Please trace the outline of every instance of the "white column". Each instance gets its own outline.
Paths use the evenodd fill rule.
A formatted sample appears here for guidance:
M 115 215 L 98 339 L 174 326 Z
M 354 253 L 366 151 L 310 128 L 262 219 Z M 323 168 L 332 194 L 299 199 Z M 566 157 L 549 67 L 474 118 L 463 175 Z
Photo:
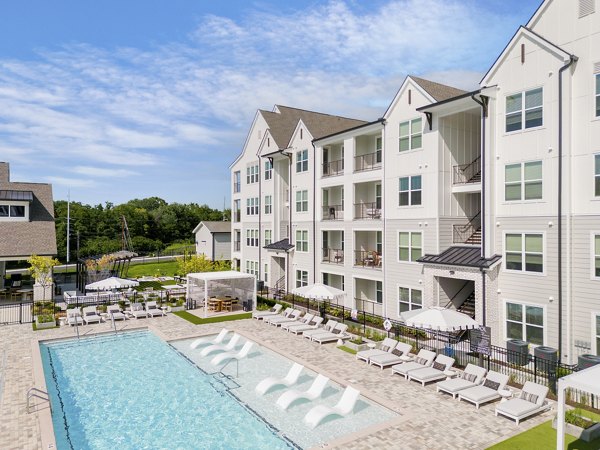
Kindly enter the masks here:
M 559 379 L 558 382 L 558 395 L 557 408 L 558 408 L 556 420 L 557 426 L 557 450 L 564 450 L 565 426 L 565 389 L 564 382 Z
M 207 318 L 207 309 L 208 291 L 208 281 L 206 280 L 204 280 L 204 304 L 205 302 L 204 309 L 204 318 Z

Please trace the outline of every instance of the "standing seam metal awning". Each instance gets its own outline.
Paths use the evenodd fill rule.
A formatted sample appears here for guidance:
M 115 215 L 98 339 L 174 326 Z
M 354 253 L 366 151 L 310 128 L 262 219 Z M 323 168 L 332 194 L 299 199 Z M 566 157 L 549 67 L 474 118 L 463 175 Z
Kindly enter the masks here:
M 418 259 L 417 262 L 425 264 L 447 265 L 465 267 L 489 269 L 501 260 L 501 255 L 495 255 L 490 258 L 485 258 L 481 256 L 481 247 L 474 247 L 452 246 L 438 255 L 433 255 L 427 254 Z

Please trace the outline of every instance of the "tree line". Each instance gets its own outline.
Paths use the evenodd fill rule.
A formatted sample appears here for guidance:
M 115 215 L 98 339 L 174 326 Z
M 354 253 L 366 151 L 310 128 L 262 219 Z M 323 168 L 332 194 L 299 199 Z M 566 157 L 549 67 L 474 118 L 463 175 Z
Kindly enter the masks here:
M 206 205 L 171 203 L 157 197 L 134 199 L 118 206 L 108 202 L 104 204 L 90 205 L 74 202 L 70 203 L 70 261 L 91 256 L 109 253 L 122 249 L 123 216 L 126 220 L 134 251 L 141 253 L 149 253 L 163 250 L 175 244 L 194 244 L 193 230 L 200 221 L 213 221 L 230 220 L 230 210 L 220 211 Z M 67 237 L 67 201 L 62 200 L 54 202 L 58 256 L 59 261 L 66 261 Z

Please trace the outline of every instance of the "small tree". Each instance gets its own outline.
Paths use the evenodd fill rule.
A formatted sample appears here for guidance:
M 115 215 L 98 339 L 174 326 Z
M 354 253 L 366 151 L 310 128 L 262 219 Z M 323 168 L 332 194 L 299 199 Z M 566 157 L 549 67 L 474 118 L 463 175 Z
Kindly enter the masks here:
M 219 261 L 213 262 L 207 259 L 205 255 L 191 255 L 187 254 L 177 258 L 178 271 L 182 276 L 191 273 L 221 271 L 231 270 L 229 264 L 223 261 Z
M 32 255 L 27 261 L 30 265 L 28 271 L 34 278 L 36 283 L 43 287 L 43 300 L 46 300 L 46 291 L 47 287 L 52 285 L 53 278 L 52 273 L 52 268 L 60 263 L 57 259 L 36 255 Z

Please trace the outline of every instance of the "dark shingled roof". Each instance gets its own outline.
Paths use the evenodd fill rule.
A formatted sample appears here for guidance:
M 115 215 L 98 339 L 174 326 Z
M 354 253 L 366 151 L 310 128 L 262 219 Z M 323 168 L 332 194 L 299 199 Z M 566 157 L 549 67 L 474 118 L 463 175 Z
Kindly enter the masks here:
M 26 191 L 4 190 L 0 190 L 0 200 L 15 201 L 22 201 L 33 202 L 33 191 Z
M 299 120 L 302 120 L 314 139 L 316 139 L 326 136 L 367 123 L 366 121 L 359 120 L 304 110 L 280 105 L 276 105 L 278 112 L 273 112 L 262 110 L 259 111 L 268 124 L 270 133 L 279 149 L 287 148 L 293 133 L 297 126 Z
M 52 188 L 51 184 L 37 183 L 26 183 L 10 182 L 8 163 L 0 162 L 0 190 L 7 192 L 19 193 L 24 197 L 31 195 L 31 200 L 24 199 L 19 201 L 30 201 L 30 222 L 6 221 L 0 221 L 0 257 L 28 257 L 34 254 L 46 256 L 51 256 L 57 254 Z
M 481 257 L 481 247 L 466 247 L 454 246 L 456 247 L 451 247 L 438 255 L 429 255 L 427 254 L 418 259 L 417 262 L 428 264 L 432 264 L 480 268 L 489 268 L 501 259 L 501 256 L 495 255 L 490 258 L 485 258 Z
M 231 222 L 225 221 L 201 221 L 195 229 L 195 231 L 199 229 L 200 225 L 204 225 L 211 233 L 231 233 Z
M 467 91 L 459 89 L 446 85 L 428 80 L 417 77 L 411 75 L 410 78 L 420 85 L 426 92 L 434 98 L 437 102 L 445 100 L 465 94 Z
M 279 241 L 270 244 L 263 247 L 264 249 L 271 250 L 284 251 L 288 251 L 293 248 L 294 248 L 294 245 L 290 244 L 288 238 L 286 238 Z

